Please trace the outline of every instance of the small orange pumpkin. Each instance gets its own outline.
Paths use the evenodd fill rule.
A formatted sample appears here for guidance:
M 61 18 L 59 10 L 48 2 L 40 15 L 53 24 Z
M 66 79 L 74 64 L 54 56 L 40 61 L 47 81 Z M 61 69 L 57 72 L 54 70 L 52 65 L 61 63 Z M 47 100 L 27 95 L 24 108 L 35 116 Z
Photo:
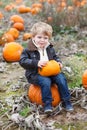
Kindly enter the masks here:
M 24 33 L 23 38 L 24 42 L 25 41 L 31 38 L 32 36 L 32 34 L 30 33 Z
M 10 18 L 10 20 L 14 22 L 15 23 L 16 22 L 20 22 L 24 24 L 24 20 L 21 16 L 17 15 L 12 15 Z
M 8 41 L 4 38 L 2 37 L 4 36 L 0 37 L 0 46 L 4 46 L 4 44 Z
M 66 1 L 62 1 L 60 5 L 62 9 L 63 8 L 66 7 Z
M 61 69 L 60 71 L 60 65 L 58 64 L 59 63 L 54 60 L 50 60 L 50 62 L 49 60 L 45 67 L 41 68 L 38 69 L 38 73 L 43 76 L 47 76 L 58 75 L 56 74 L 60 73 Z
M 42 8 L 44 6 L 40 3 L 34 3 L 33 5 L 32 3 L 32 8 L 37 8 L 35 7 L 39 8 Z
M 15 0 L 16 5 L 17 4 L 20 4 L 24 1 L 22 0 Z
M 1 20 L 4 16 L 1 11 L 0 13 L 0 18 Z
M 14 40 L 13 36 L 11 34 L 5 33 L 0 37 L 0 45 L 4 46 L 6 43 L 13 42 Z
M 24 29 L 24 24 L 19 22 L 17 22 L 13 24 L 13 28 L 15 28 L 20 31 L 23 31 Z
M 47 0 L 39 0 L 39 2 L 43 3 L 44 2 Z
M 43 105 L 42 99 L 41 88 L 38 86 L 32 84 L 30 86 L 29 85 L 28 96 L 30 100 L 32 103 L 36 103 L 38 105 Z M 54 106 L 54 107 L 58 105 L 60 102 L 61 101 L 60 96 L 57 85 L 55 84 L 54 83 L 51 87 L 51 91 L 53 100 L 52 102 L 52 106 Z
M 85 70 L 82 76 L 82 83 L 84 88 L 87 89 L 87 70 Z
M 7 44 L 6 43 L 3 49 L 3 57 L 6 61 L 11 62 L 15 62 L 19 61 L 21 53 L 22 53 L 23 49 L 23 47 L 18 43 L 15 42 L 11 42 Z
M 13 42 L 14 41 L 14 37 L 10 34 L 8 33 L 6 33 L 1 37 L 6 40 L 6 43 Z
M 14 8 L 10 5 L 6 5 L 5 8 L 6 11 L 10 11 Z
M 68 6 L 67 8 L 69 12 L 75 11 L 74 10 L 73 6 Z
M 34 15 L 38 14 L 41 10 L 41 8 L 37 7 L 32 7 L 31 10 L 31 14 Z
M 54 19 L 50 16 L 48 16 L 47 19 L 48 22 L 52 22 L 53 20 Z
M 82 0 L 81 2 L 81 6 L 83 6 L 87 4 L 87 1 L 86 0 Z
M 7 32 L 7 33 L 12 35 L 14 38 L 15 39 L 17 39 L 19 36 L 19 31 L 15 28 L 11 27 L 13 28 L 10 28 Z
M 20 5 L 18 8 L 18 12 L 21 13 L 26 13 L 31 12 L 31 8 L 29 7 L 24 6 L 26 5 Z
M 0 1 L 0 6 L 4 5 L 2 4 L 4 3 Z

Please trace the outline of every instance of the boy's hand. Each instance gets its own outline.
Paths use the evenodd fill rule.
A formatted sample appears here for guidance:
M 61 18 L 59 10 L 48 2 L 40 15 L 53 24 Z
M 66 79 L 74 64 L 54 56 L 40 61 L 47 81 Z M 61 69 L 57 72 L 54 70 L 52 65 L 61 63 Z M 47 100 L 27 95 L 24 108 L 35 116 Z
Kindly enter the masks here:
M 62 63 L 58 62 L 60 66 L 61 70 L 63 67 Z
M 48 61 L 39 61 L 38 63 L 38 67 L 42 68 L 42 67 L 46 66 L 46 65 Z

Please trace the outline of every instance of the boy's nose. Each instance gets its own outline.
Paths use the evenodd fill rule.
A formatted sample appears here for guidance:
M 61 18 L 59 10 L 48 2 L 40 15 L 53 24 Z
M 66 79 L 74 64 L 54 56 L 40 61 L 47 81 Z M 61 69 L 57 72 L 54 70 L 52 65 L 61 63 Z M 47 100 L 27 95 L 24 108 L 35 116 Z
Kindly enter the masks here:
M 42 38 L 40 39 L 43 41 L 46 39 Z
M 43 41 L 45 40 L 41 38 L 40 41 L 44 42 Z

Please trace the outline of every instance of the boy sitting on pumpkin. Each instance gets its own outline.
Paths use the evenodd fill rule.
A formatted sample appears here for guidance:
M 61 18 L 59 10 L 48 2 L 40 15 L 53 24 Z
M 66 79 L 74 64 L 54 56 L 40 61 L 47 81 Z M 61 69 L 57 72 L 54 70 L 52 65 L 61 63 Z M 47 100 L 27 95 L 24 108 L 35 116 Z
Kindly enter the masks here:
M 42 68 L 46 65 L 49 60 L 54 60 L 58 62 L 60 66 L 60 68 L 62 68 L 62 64 L 59 58 L 56 54 L 54 49 L 52 43 L 49 42 L 49 41 L 52 36 L 52 32 L 53 32 L 52 28 L 49 24 L 42 22 L 38 22 L 34 24 L 31 30 L 32 36 L 32 37 L 28 44 L 28 48 L 24 49 L 23 51 L 19 62 L 20 64 L 26 71 L 25 75 L 29 83 L 37 85 L 41 87 L 42 99 L 42 100 L 44 104 L 44 111 L 45 113 L 49 113 L 52 112 L 52 100 L 51 88 L 51 84 L 55 83 L 58 87 L 58 90 L 60 94 L 61 99 L 63 106 L 64 107 L 66 111 L 73 111 L 73 107 L 70 101 L 70 94 L 68 88 L 67 82 L 65 77 L 63 73 L 61 71 L 59 74 L 48 76 L 41 76 L 38 72 L 38 68 Z

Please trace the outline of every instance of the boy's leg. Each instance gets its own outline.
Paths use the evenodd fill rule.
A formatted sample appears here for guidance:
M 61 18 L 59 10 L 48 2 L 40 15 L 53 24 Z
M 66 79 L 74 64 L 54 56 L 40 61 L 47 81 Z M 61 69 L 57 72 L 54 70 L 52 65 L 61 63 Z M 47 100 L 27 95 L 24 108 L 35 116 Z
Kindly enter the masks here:
M 67 111 L 73 111 L 73 106 L 71 105 L 70 98 L 71 98 L 70 94 L 67 83 L 66 79 L 63 73 L 61 73 L 55 76 L 53 76 L 51 77 L 53 82 L 57 84 L 60 95 L 63 102 L 64 106 L 65 107 Z
M 45 113 L 52 112 L 52 105 L 51 107 L 52 103 L 52 99 L 51 88 L 51 79 L 50 78 L 38 75 L 37 83 L 41 88 L 42 96 L 42 100 L 44 104 L 44 109 Z

